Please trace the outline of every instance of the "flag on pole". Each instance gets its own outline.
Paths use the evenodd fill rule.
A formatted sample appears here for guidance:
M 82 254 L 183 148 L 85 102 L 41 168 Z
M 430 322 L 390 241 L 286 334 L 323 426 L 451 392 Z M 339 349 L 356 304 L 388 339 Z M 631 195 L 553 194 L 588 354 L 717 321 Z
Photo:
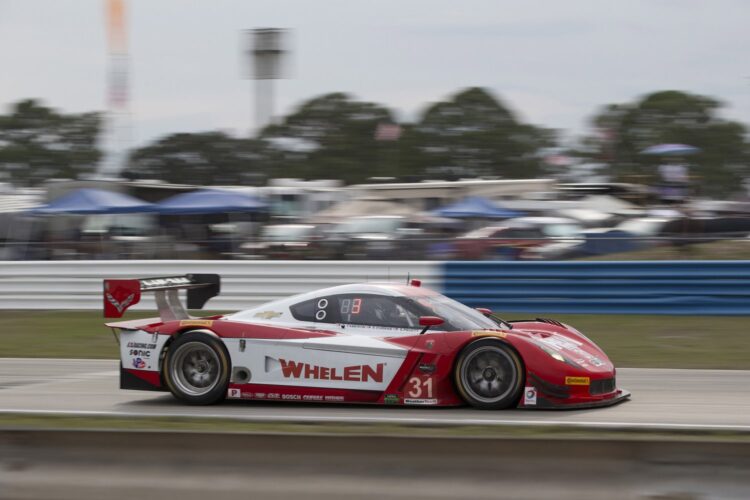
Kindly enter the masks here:
M 396 124 L 380 123 L 376 129 L 375 136 L 375 140 L 380 141 L 395 141 L 399 139 L 402 133 L 402 127 Z

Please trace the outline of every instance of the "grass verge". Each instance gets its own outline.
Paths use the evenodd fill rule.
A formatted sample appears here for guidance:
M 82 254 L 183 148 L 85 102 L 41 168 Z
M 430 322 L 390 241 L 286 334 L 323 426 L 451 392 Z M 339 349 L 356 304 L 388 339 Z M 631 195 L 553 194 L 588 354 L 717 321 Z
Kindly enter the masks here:
M 667 260 L 750 260 L 750 239 L 739 239 L 677 246 L 667 245 L 637 251 L 582 258 L 577 260 L 631 261 L 638 260 L 652 261 Z
M 571 324 L 600 345 L 618 367 L 750 369 L 750 330 L 747 318 L 737 317 L 663 316 L 628 315 L 551 315 L 556 319 Z M 104 321 L 99 313 L 91 311 L 0 311 L 0 321 L 3 326 L 0 332 L 0 357 L 116 358 L 118 353 L 112 333 L 103 325 Z M 139 316 L 132 314 L 126 318 L 131 319 Z M 533 317 L 527 314 L 514 316 Z

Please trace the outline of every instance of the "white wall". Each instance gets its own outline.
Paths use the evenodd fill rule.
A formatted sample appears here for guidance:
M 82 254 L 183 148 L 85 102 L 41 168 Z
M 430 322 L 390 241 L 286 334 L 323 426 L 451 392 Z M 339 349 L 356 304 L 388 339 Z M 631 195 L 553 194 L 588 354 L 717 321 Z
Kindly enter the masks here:
M 205 308 L 213 310 L 236 310 L 248 308 L 278 298 L 334 285 L 370 281 L 392 281 L 405 282 L 408 273 L 414 278 L 422 279 L 425 286 L 441 290 L 442 276 L 440 262 L 410 261 L 214 261 L 197 260 L 193 261 L 0 261 L 0 309 L 71 309 L 102 310 L 102 280 L 106 278 L 139 278 L 178 275 L 193 273 L 216 273 L 222 276 L 222 293 L 208 302 Z M 145 295 L 141 302 L 132 309 L 155 309 L 154 300 Z

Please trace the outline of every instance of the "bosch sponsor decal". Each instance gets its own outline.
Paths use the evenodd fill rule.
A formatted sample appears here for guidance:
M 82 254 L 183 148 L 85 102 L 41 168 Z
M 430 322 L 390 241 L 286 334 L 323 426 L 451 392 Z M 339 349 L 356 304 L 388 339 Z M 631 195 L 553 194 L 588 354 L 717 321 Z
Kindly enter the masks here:
M 278 363 L 284 378 L 300 379 L 323 380 L 358 382 L 373 382 L 382 383 L 384 379 L 384 371 L 385 363 L 377 363 L 373 365 L 364 364 L 360 365 L 352 365 L 341 367 L 330 367 L 317 365 L 280 358 L 278 359 L 266 357 L 266 372 L 273 370 L 274 365 Z
M 590 377 L 583 377 L 565 376 L 565 385 L 574 386 L 590 386 Z
M 211 327 L 213 323 L 213 320 L 181 320 L 180 322 L 180 326 L 194 326 Z
M 404 403 L 410 405 L 438 405 L 438 400 L 433 398 L 427 399 L 404 398 Z
M 537 404 L 537 391 L 535 387 L 531 386 L 526 386 L 524 390 L 523 404 L 530 406 Z
M 146 368 L 146 363 L 142 358 L 138 357 L 137 357 L 132 360 L 132 364 L 134 368 L 138 369 L 142 369 Z

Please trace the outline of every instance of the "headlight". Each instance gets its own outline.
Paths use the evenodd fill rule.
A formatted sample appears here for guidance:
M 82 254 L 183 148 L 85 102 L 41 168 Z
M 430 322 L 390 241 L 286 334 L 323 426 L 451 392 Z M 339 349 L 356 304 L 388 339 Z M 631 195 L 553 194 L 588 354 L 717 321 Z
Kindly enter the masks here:
M 569 361 L 560 353 L 543 345 L 539 344 L 538 344 L 541 349 L 553 358 L 559 361 L 565 363 Z

